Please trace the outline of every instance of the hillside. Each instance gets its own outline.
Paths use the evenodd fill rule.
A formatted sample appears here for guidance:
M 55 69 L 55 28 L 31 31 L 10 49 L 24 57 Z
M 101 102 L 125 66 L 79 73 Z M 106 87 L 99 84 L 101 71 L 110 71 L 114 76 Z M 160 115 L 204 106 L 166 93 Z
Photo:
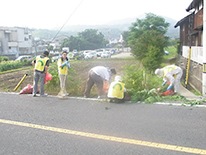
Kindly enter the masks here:
M 125 31 L 127 31 L 132 24 L 133 23 L 135 22 L 137 18 L 139 18 L 140 19 L 145 17 L 141 16 L 136 18 L 129 18 L 120 20 L 112 21 L 103 25 L 73 25 L 65 26 L 59 34 L 60 35 L 64 35 L 71 36 L 71 35 L 75 36 L 80 32 L 84 31 L 86 29 L 96 29 L 104 35 L 106 39 L 110 38 L 111 39 L 119 39 L 120 35 Z M 60 28 L 58 27 L 55 28 L 51 30 L 39 29 L 34 30 L 33 32 L 33 36 L 36 37 L 43 39 L 50 39 L 54 37 L 57 32 Z M 172 38 L 179 38 L 179 30 L 178 28 L 174 28 L 174 26 L 177 22 L 177 21 L 167 17 L 164 17 L 166 22 L 170 23 L 167 34 L 166 35 Z

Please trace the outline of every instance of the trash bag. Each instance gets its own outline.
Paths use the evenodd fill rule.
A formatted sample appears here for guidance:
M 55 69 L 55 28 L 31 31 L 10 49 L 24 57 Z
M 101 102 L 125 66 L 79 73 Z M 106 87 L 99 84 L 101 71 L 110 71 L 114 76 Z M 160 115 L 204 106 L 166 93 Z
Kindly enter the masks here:
M 103 83 L 103 93 L 106 94 L 108 93 L 109 85 L 108 87 L 107 83 Z
M 21 90 L 19 94 L 32 94 L 33 92 L 33 85 L 29 84 Z M 40 91 L 36 92 L 39 93 L 39 92 Z
M 52 80 L 52 75 L 51 74 L 47 72 L 45 76 L 45 84 L 49 83 L 47 82 L 50 81 Z
M 175 90 L 171 89 L 167 91 L 165 91 L 165 92 L 160 94 L 160 96 L 166 96 L 170 95 L 174 93 L 174 91 Z

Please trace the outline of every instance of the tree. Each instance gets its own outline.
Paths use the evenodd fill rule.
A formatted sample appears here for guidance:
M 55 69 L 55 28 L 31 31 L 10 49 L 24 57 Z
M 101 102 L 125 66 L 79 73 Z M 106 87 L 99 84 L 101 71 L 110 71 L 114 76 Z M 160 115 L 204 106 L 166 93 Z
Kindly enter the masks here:
M 47 48 L 48 51 L 53 51 L 54 47 L 51 45 L 50 44 Z
M 62 42 L 61 44 L 61 48 L 66 47 L 70 47 L 68 48 L 72 51 L 75 49 L 79 49 L 79 46 L 78 46 L 80 43 L 80 39 L 78 37 L 70 36 L 69 38 L 65 38 Z
M 125 46 L 128 46 L 128 43 L 129 31 L 124 31 L 122 34 L 124 41 Z
M 94 49 L 101 48 L 106 46 L 107 42 L 104 38 L 104 35 L 100 32 L 98 35 L 98 30 L 94 29 L 86 29 L 86 30 L 78 34 L 79 38 L 81 38 L 82 42 L 83 46 L 82 44 L 82 49 L 87 50 L 92 49 L 90 50 Z
M 75 36 L 71 36 L 68 38 L 64 39 L 61 45 L 61 47 L 69 47 L 72 51 L 73 49 L 84 50 L 91 50 L 104 47 L 106 46 L 107 42 L 104 38 L 104 35 L 102 33 L 98 33 L 98 31 L 94 29 L 86 29 L 85 31 L 78 33 L 78 36 L 74 37 Z
M 168 37 L 164 36 L 166 34 L 169 23 L 165 22 L 164 18 L 155 15 L 151 13 L 147 14 L 145 19 L 137 19 L 135 23 L 133 23 L 129 30 L 128 43 L 131 48 L 133 53 L 136 57 L 136 58 L 142 62 L 143 62 L 143 65 L 147 70 L 152 71 L 156 68 L 153 67 L 160 67 L 157 65 L 160 65 L 163 59 L 164 51 L 164 47 L 166 47 L 168 43 Z

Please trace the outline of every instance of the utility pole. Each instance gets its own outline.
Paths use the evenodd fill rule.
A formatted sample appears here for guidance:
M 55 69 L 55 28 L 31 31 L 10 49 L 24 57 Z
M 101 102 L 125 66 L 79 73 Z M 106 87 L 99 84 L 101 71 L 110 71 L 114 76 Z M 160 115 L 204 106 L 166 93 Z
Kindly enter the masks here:
M 203 66 L 202 81 L 202 95 L 205 96 L 206 96 L 206 10 L 205 10 L 206 8 L 203 8 Z M 206 0 L 203 0 L 203 4 L 206 4 Z

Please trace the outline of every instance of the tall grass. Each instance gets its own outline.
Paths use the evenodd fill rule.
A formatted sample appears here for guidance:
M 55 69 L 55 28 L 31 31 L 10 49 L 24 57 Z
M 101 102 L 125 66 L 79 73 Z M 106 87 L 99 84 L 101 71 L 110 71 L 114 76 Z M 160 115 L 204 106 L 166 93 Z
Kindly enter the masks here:
M 71 68 L 69 68 L 68 73 L 68 77 L 67 75 L 68 81 L 67 86 L 68 84 L 67 91 L 73 96 L 77 96 L 82 95 L 81 90 L 81 79 L 79 78 L 77 78 L 77 73 L 75 69 Z M 52 76 L 52 80 L 48 82 L 49 83 L 45 85 L 45 89 L 48 93 L 53 94 L 57 94 L 60 90 L 60 84 L 57 65 L 56 63 L 51 63 L 48 71 Z
M 164 59 L 170 59 L 178 56 L 177 49 L 175 46 L 169 46 L 164 49 L 164 50 L 169 52 L 169 54 L 164 56 Z

